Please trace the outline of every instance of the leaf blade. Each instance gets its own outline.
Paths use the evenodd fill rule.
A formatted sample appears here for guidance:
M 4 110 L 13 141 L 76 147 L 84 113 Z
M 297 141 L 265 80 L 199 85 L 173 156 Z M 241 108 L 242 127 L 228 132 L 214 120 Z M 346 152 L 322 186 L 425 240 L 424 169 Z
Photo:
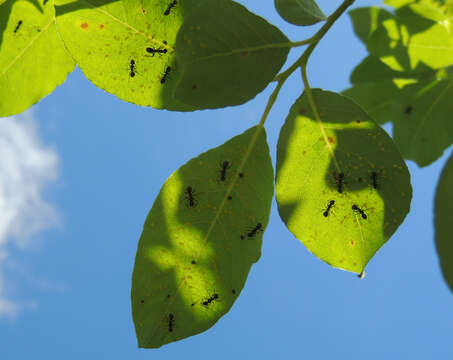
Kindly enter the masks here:
M 48 1 L 42 8 L 38 8 L 33 4 L 27 1 L 4 2 L 0 7 L 0 19 L 4 19 L 7 23 L 0 46 L 0 106 L 0 116 L 14 115 L 23 111 L 50 93 L 59 85 L 64 82 L 67 76 L 74 68 L 75 64 L 66 51 L 57 33 L 54 22 L 54 16 L 53 1 Z
M 408 213 L 412 191 L 407 168 L 389 136 L 381 129 L 354 103 L 341 95 L 314 88 L 313 96 L 323 122 L 326 139 L 322 135 L 320 125 L 315 121 L 305 94 L 293 105 L 279 137 L 277 160 L 276 196 L 280 216 L 290 230 L 314 255 L 334 267 L 362 274 L 367 263 L 377 251 L 390 237 Z M 373 182 L 373 172 L 377 176 Z
M 263 129 L 241 176 L 235 171 L 256 128 L 252 128 L 228 142 L 191 160 L 170 176 L 162 188 L 147 218 L 138 247 L 132 285 L 132 307 L 139 347 L 154 348 L 205 331 L 229 310 L 244 285 L 251 265 L 259 259 L 261 252 L 262 233 L 268 221 L 273 190 L 273 170 Z M 229 198 L 225 198 L 226 187 L 235 177 L 237 181 Z M 169 314 L 174 314 L 174 331 L 169 331 Z M 192 205 L 187 190 L 189 185 L 194 196 Z M 206 305 L 202 304 L 213 297 L 216 293 L 218 297 Z M 225 167 L 224 180 L 222 174 L 224 161 L 228 161 Z M 258 223 L 262 226 L 252 234 Z
M 250 12 L 241 5 L 229 0 L 209 0 L 200 3 L 198 7 L 186 18 L 177 37 L 176 46 L 178 50 L 177 60 L 182 72 L 174 97 L 185 103 L 204 108 L 217 108 L 242 104 L 255 96 L 265 88 L 274 77 L 285 61 L 288 53 L 288 39 L 275 26 L 271 25 L 265 20 Z M 266 57 L 266 61 L 260 61 Z
M 277 11 L 282 18 L 288 22 L 295 25 L 306 26 L 315 24 L 326 19 L 326 17 L 322 11 L 314 0 L 274 0 L 274 4 Z

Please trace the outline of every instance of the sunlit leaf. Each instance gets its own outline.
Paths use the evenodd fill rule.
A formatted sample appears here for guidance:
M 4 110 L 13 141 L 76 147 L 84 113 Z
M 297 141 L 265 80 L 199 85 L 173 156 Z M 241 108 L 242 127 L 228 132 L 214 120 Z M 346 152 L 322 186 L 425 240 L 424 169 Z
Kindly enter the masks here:
M 377 251 L 392 235 L 408 213 L 412 194 L 408 169 L 391 139 L 362 109 L 349 99 L 336 93 L 313 89 L 314 101 L 318 110 L 322 123 L 316 121 L 305 93 L 294 104 L 280 134 L 278 145 L 276 191 L 279 214 L 291 232 L 315 255 L 332 266 L 361 274 L 367 263 Z
M 0 116 L 7 116 L 22 112 L 51 92 L 59 85 L 64 82 L 67 76 L 74 68 L 74 62 L 67 53 L 55 28 L 53 0 L 49 0 L 43 5 L 34 3 L 30 1 L 11 1 L 0 4 L 0 20 L 3 30 L 0 40 Z
M 132 309 L 139 347 L 154 348 L 204 331 L 212 326 L 230 309 L 243 287 L 251 267 L 260 257 L 263 231 L 267 226 L 273 192 L 273 171 L 265 134 L 262 130 L 242 172 L 236 171 L 257 128 L 253 128 L 233 138 L 224 144 L 193 159 L 173 173 L 163 186 L 146 220 L 138 247 L 132 281 Z M 237 179 L 230 196 L 226 197 L 227 188 L 234 179 Z
M 393 69 L 400 71 L 409 71 L 416 68 L 421 63 L 434 69 L 441 68 L 453 64 L 453 35 L 448 27 L 443 23 L 434 21 L 421 16 L 410 7 L 402 7 L 394 15 L 382 9 L 374 7 L 353 9 L 350 14 L 357 36 L 366 44 L 370 54 L 377 57 Z
M 326 19 L 326 17 L 317 4 L 314 0 L 274 0 L 275 7 L 280 16 L 288 22 L 297 25 L 305 26 L 308 25 L 312 25 Z
M 230 0 L 204 0 L 185 19 L 177 38 L 176 46 L 178 50 L 176 54 L 181 73 L 181 78 L 175 93 L 175 97 L 185 103 L 204 108 L 216 108 L 241 104 L 251 99 L 264 89 L 284 64 L 289 50 L 288 45 L 289 40 L 277 28 L 258 16 L 248 11 L 245 7 Z
M 124 100 L 140 105 L 163 109 L 186 111 L 195 109 L 175 100 L 172 95 L 179 72 L 175 59 L 175 47 L 176 35 L 188 10 L 198 3 L 198 0 L 171 1 L 173 0 L 129 0 L 125 1 L 111 0 L 57 0 L 57 23 L 59 31 L 67 47 L 83 72 L 94 84 Z

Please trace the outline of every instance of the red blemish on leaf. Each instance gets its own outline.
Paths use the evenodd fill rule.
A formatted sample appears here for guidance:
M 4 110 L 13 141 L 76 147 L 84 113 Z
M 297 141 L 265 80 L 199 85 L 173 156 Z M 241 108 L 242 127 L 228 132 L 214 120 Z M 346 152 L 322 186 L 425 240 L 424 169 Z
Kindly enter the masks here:
M 330 142 L 331 144 L 335 143 L 335 139 L 331 137 L 328 137 L 329 144 Z
M 360 120 L 356 120 L 356 123 L 359 124 L 362 122 Z
M 248 55 L 248 52 L 246 51 L 242 51 L 241 53 L 241 57 L 242 56 L 244 57 Z
M 352 239 L 350 242 L 351 246 L 354 246 L 355 243 Z
M 88 27 L 88 23 L 85 22 L 83 23 L 79 26 L 83 29 L 87 29 Z
M 104 24 L 99 24 L 99 29 L 102 30 L 106 27 L 105 26 Z

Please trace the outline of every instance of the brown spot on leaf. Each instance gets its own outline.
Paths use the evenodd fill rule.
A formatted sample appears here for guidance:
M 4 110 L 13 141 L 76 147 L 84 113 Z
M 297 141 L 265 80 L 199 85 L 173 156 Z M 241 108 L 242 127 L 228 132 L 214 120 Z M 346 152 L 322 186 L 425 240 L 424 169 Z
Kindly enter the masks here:
M 335 139 L 331 137 L 328 137 L 329 144 L 330 142 L 331 144 L 335 143 Z
M 87 29 L 89 25 L 87 25 L 89 24 L 85 22 L 83 23 L 79 26 L 83 29 Z
M 99 29 L 102 30 L 106 27 L 105 26 L 104 24 L 99 24 Z
M 244 57 L 248 55 L 248 52 L 246 51 L 242 51 L 241 54 L 242 57 Z

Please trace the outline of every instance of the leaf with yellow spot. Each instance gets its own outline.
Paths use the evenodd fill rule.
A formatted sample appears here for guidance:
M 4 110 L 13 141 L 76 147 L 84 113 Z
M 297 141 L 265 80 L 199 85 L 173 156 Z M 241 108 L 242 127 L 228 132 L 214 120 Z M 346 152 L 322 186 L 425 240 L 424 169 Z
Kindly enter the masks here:
M 408 213 L 412 194 L 408 169 L 390 137 L 356 104 L 347 98 L 336 93 L 313 89 L 313 97 L 321 122 L 316 121 L 305 93 L 294 104 L 281 131 L 278 144 L 276 192 L 279 214 L 291 232 L 315 255 L 332 266 L 361 274 L 367 263 L 377 251 L 392 235 Z
M 139 105 L 162 109 L 185 111 L 195 110 L 194 106 L 189 106 L 174 99 L 172 95 L 179 73 L 179 68 L 175 61 L 175 49 L 176 35 L 187 12 L 200 0 L 189 0 L 179 1 L 167 11 L 172 1 L 154 0 L 133 0 L 123 1 L 101 0 L 57 0 L 56 12 L 58 29 L 67 47 L 83 72 L 94 84 L 121 99 Z
M 46 1 L 45 4 L 19 0 L 5 2 L 0 5 L 0 117 L 20 113 L 50 93 L 59 85 L 64 82 L 67 76 L 74 68 L 74 62 L 66 51 L 58 35 L 55 25 L 53 0 Z
M 238 168 L 258 128 L 254 127 L 224 144 L 189 161 L 170 176 L 161 189 L 146 220 L 138 247 L 132 281 L 132 310 L 139 347 L 155 348 L 205 331 L 230 309 L 243 287 L 251 267 L 260 258 L 263 232 L 267 225 L 273 193 L 273 171 L 265 133 L 262 129 L 244 167 L 239 173 Z

